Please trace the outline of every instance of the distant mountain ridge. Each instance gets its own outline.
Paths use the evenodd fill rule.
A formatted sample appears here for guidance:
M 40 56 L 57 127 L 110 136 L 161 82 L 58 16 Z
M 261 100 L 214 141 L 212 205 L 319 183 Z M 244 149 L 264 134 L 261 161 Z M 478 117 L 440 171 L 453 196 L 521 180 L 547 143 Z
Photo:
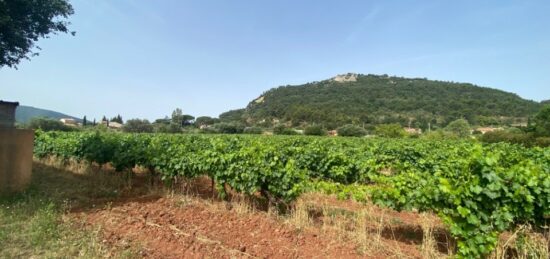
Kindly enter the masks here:
M 443 127 L 451 121 L 461 118 L 467 119 L 473 125 L 494 125 L 526 123 L 528 117 L 534 114 L 542 107 L 541 103 L 524 99 L 515 94 L 496 89 L 477 86 L 472 84 L 430 80 L 423 78 L 410 78 L 382 75 L 368 75 L 349 73 L 321 81 L 292 86 L 288 85 L 270 89 L 249 103 L 246 108 L 221 114 L 219 119 L 236 118 L 249 125 L 269 126 L 275 123 L 286 123 L 295 126 L 307 124 L 320 124 L 328 128 L 334 128 L 346 124 L 374 125 L 388 123 L 399 123 L 404 126 L 423 128 Z
M 16 121 L 19 123 L 26 123 L 33 118 L 38 117 L 44 117 L 54 119 L 68 118 L 72 118 L 78 121 L 81 121 L 81 119 L 69 115 L 54 111 L 43 109 L 33 107 L 29 106 L 19 105 L 16 110 Z

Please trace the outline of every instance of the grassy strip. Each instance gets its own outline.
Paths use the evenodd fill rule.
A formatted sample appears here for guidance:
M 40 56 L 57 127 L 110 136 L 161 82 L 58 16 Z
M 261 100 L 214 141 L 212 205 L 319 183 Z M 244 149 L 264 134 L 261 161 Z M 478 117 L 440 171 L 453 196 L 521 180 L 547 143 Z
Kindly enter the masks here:
M 95 230 L 83 228 L 78 223 L 66 216 L 71 206 L 78 205 L 83 205 L 92 200 L 88 197 L 104 197 L 113 196 L 113 189 L 107 189 L 103 186 L 98 186 L 92 182 L 86 183 L 82 177 L 41 165 L 35 164 L 31 185 L 25 192 L 9 196 L 0 197 L 0 258 L 95 258 L 113 256 L 113 252 L 102 244 L 98 234 L 99 230 Z M 115 257 L 134 257 L 131 251 L 117 251 Z
M 69 223 L 63 220 L 63 211 L 59 204 L 54 200 L 44 199 L 38 196 L 31 194 L 24 194 L 17 197 L 5 198 L 0 201 L 0 258 L 29 258 L 33 257 L 54 258 L 67 258 L 74 257 L 93 258 L 100 257 L 106 253 L 105 248 L 98 242 L 97 233 L 90 231 L 78 230 Z

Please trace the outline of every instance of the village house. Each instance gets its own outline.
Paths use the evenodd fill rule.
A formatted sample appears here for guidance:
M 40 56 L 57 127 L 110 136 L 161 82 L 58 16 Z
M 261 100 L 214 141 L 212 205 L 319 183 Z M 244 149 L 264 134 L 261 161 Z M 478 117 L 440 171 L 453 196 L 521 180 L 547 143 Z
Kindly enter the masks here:
M 407 133 L 412 134 L 422 134 L 422 129 L 418 128 L 419 129 L 415 128 L 405 127 L 404 129 Z
M 101 121 L 100 124 L 105 125 L 109 128 L 114 129 L 122 129 L 123 125 L 123 124 L 117 122 L 107 121 Z
M 524 122 L 520 123 L 514 123 L 509 126 L 516 127 L 527 127 L 528 125 L 528 123 L 527 122 Z
M 123 125 L 123 124 L 116 122 L 109 122 L 109 128 L 116 129 L 122 129 Z
M 76 120 L 72 118 L 63 118 L 59 120 L 65 125 L 68 126 L 77 126 L 78 124 Z
M 335 130 L 331 130 L 326 133 L 330 136 L 338 136 L 337 131 Z
M 492 131 L 502 130 L 502 128 L 498 127 L 500 128 L 490 127 L 481 127 L 474 130 L 477 131 L 481 133 L 482 134 L 486 134 L 488 132 L 494 132 Z
M 15 127 L 15 120 L 16 122 L 15 115 L 16 109 L 19 104 L 18 102 L 7 102 L 0 100 L 0 128 L 11 128 Z

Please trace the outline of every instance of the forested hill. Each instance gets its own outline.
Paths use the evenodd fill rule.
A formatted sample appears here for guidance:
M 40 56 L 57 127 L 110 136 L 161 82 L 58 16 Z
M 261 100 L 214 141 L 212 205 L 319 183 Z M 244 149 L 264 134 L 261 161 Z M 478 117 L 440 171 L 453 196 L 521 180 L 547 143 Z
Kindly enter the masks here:
M 253 101 L 243 110 L 233 111 L 229 114 L 222 114 L 220 118 L 229 115 L 240 115 L 242 119 L 250 124 L 269 124 L 275 122 L 288 122 L 295 125 L 316 123 L 332 128 L 349 123 L 372 125 L 393 122 L 424 128 L 428 126 L 443 126 L 458 118 L 464 118 L 474 125 L 487 125 L 525 123 L 529 115 L 535 114 L 542 105 L 537 102 L 523 99 L 515 94 L 491 88 L 481 87 L 466 83 L 457 83 L 414 78 L 391 77 L 384 75 L 371 75 L 347 74 L 323 81 L 294 86 L 283 86 L 269 90 Z
M 39 117 L 43 117 L 52 119 L 71 118 L 76 119 L 74 120 L 80 121 L 81 119 L 58 112 L 54 111 L 27 106 L 22 105 L 17 107 L 16 112 L 16 121 L 19 123 L 26 123 L 32 119 L 33 118 Z

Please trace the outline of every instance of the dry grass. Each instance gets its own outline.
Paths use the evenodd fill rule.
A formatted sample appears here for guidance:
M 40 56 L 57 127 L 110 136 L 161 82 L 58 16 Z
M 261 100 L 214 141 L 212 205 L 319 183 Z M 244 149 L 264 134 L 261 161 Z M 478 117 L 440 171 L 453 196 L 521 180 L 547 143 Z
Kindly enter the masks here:
M 226 207 L 229 207 L 238 214 L 241 215 L 249 215 L 257 212 L 251 200 L 243 196 L 238 195 L 240 196 L 233 196 L 230 203 L 226 203 Z
M 437 245 L 436 241 L 434 237 L 434 223 L 432 217 L 431 217 L 425 213 L 421 213 L 421 225 L 423 233 L 423 236 L 421 249 L 423 258 L 438 258 Z
M 289 223 L 290 223 L 299 229 L 303 229 L 311 226 L 312 224 L 312 219 L 310 218 L 308 206 L 306 202 L 302 199 L 298 199 L 293 210 L 291 212 L 289 218 Z
M 302 196 L 297 202 L 295 208 L 290 215 L 287 216 L 287 222 L 293 225 L 298 229 L 311 228 L 315 228 L 327 235 L 331 235 L 340 242 L 351 242 L 355 244 L 358 253 L 366 256 L 378 254 L 383 254 L 389 258 L 408 258 L 415 257 L 408 254 L 398 245 L 399 241 L 394 239 L 392 240 L 384 237 L 384 233 L 391 229 L 391 217 L 385 213 L 385 211 L 371 204 L 363 204 L 359 206 L 351 206 L 354 208 L 340 207 L 330 202 L 324 201 L 322 194 L 310 193 Z M 440 255 L 435 248 L 433 254 Z
M 382 233 L 384 229 L 385 225 L 385 217 L 384 219 L 385 214 L 383 213 L 381 213 L 376 222 L 376 234 L 373 241 L 374 246 L 379 249 L 382 245 Z
M 108 165 L 99 165 L 94 163 L 90 163 L 86 161 L 78 161 L 73 159 L 65 160 L 54 157 L 47 157 L 47 158 L 36 160 L 39 164 L 68 173 L 62 176 L 66 179 L 72 176 L 77 177 L 81 176 L 86 179 L 83 183 L 95 186 L 99 191 L 107 189 L 117 191 L 127 191 L 132 189 L 133 185 L 133 172 L 115 172 L 113 168 Z
M 367 222 L 369 219 L 369 211 L 366 209 L 362 209 L 356 214 L 355 223 L 355 231 L 353 236 L 355 240 L 358 244 L 358 252 L 361 254 L 367 254 L 370 250 L 369 242 L 370 236 L 367 229 Z
M 543 228 L 543 230 L 537 232 L 529 225 L 522 225 L 517 227 L 515 231 L 509 235 L 502 235 L 496 249 L 490 256 L 491 259 L 505 259 L 509 258 L 528 259 L 543 259 L 550 258 L 550 231 L 548 227 Z

